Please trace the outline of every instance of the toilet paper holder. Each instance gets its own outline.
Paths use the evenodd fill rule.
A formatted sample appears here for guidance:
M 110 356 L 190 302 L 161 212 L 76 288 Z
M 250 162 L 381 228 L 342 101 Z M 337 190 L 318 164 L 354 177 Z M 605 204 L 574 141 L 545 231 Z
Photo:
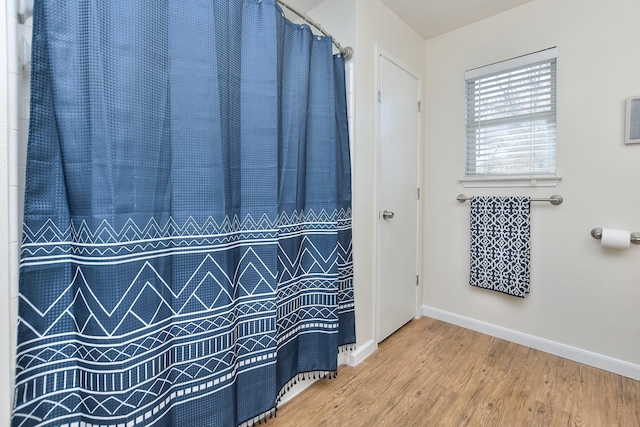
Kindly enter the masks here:
M 640 244 L 640 232 L 632 232 L 630 236 L 630 239 L 631 243 L 636 244 Z M 601 239 L 602 237 L 602 228 L 595 228 L 591 230 L 591 235 L 596 239 Z

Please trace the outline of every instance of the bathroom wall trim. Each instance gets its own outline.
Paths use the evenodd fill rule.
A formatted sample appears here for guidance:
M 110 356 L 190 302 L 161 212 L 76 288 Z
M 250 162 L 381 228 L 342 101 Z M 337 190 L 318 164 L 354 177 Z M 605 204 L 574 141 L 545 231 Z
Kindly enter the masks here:
M 365 360 L 368 357 L 375 352 L 378 347 L 374 340 L 371 339 L 359 346 L 354 350 L 349 353 L 345 353 L 346 355 L 345 360 L 339 360 L 349 366 L 355 367 Z
M 421 311 L 422 316 L 429 317 L 469 329 L 558 356 L 636 380 L 640 380 L 640 365 L 635 364 L 579 348 L 556 342 L 474 319 L 438 309 L 423 304 Z

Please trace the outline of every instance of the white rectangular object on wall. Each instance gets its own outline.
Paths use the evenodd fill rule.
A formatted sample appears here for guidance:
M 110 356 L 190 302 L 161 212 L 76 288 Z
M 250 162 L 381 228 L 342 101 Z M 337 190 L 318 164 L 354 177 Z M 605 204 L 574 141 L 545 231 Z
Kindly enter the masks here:
M 627 98 L 626 105 L 626 109 L 625 144 L 640 143 L 640 97 Z

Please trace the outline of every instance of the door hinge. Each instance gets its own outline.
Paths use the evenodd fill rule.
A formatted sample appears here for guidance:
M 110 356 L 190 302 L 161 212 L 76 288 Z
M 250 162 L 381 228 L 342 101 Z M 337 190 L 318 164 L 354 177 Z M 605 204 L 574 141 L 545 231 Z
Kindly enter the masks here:
M 416 191 L 417 195 L 417 198 L 419 201 L 420 197 L 420 188 L 417 188 L 417 193 Z
M 418 101 L 418 112 L 421 112 L 421 101 Z
M 382 102 L 381 99 L 381 91 L 378 91 L 378 102 Z
M 416 286 L 420 285 L 419 284 L 419 275 L 416 275 Z

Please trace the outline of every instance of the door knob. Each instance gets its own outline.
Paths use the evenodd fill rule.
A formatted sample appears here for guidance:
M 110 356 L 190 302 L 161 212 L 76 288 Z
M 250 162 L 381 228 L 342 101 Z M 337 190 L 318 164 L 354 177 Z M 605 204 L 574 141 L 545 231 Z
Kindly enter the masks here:
M 390 219 L 394 218 L 394 212 L 386 210 L 384 210 L 382 214 L 383 219 Z

